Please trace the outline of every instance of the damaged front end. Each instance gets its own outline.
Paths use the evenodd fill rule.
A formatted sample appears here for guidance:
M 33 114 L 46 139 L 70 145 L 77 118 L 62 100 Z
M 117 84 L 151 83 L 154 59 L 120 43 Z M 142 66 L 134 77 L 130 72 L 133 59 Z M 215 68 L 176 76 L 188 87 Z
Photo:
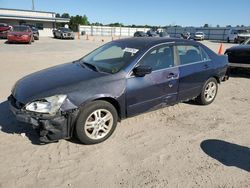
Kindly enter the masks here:
M 47 110 L 40 110 L 40 112 L 35 112 L 40 106 L 40 109 L 45 108 L 42 104 L 45 103 L 51 104 L 46 100 L 42 99 L 25 105 L 25 104 L 20 103 L 12 94 L 8 99 L 10 104 L 10 108 L 16 117 L 18 121 L 24 122 L 32 125 L 35 130 L 37 130 L 38 134 L 40 138 L 40 141 L 45 143 L 57 141 L 61 139 L 67 139 L 72 137 L 73 129 L 77 117 L 78 111 L 78 107 L 73 104 L 68 98 L 65 98 L 56 111 L 56 109 L 51 110 L 49 114 Z

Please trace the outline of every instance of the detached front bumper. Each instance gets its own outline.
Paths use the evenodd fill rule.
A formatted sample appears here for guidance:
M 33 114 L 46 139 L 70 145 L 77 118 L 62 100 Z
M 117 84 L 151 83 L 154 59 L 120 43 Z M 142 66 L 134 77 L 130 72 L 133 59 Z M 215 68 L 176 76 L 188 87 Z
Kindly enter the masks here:
M 18 121 L 27 123 L 32 125 L 34 129 L 36 129 L 40 138 L 40 141 L 46 143 L 60 140 L 61 139 L 67 139 L 72 137 L 73 129 L 76 119 L 78 112 L 78 110 L 70 110 L 63 112 L 61 111 L 57 114 L 53 116 L 47 115 L 49 114 L 44 114 L 32 113 L 25 110 L 17 105 L 16 106 L 16 102 L 12 95 L 8 98 L 10 109 L 16 117 Z

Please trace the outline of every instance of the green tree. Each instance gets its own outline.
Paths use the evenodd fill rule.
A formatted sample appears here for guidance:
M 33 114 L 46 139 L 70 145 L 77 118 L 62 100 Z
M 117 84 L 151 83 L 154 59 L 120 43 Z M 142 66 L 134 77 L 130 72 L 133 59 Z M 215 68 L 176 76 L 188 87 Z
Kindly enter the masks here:
M 114 27 L 123 27 L 125 26 L 121 23 L 116 22 L 116 23 L 107 24 L 109 25 L 107 26 Z
M 61 17 L 59 13 L 56 13 L 55 17 L 58 18 L 60 18 Z
M 69 27 L 74 31 L 76 31 L 74 32 L 78 31 L 78 25 L 90 25 L 90 21 L 89 23 L 88 18 L 85 14 L 84 16 L 77 15 L 75 16 L 71 16 L 70 19 Z
M 61 18 L 70 18 L 70 15 L 67 13 L 63 13 L 61 16 Z
M 209 24 L 203 24 L 205 25 L 202 27 L 207 28 L 209 27 Z

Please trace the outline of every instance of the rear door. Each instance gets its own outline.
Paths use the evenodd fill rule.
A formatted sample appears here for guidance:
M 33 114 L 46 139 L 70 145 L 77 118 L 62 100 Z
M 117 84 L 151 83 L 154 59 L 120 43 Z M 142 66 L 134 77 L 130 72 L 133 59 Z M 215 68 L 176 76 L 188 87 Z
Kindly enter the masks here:
M 127 82 L 127 90 L 126 94 L 127 108 L 127 115 L 132 116 L 146 111 L 153 110 L 166 105 L 176 102 L 177 98 L 179 71 L 178 67 L 176 65 L 174 49 L 173 44 L 165 44 L 156 47 L 151 50 L 140 60 L 136 66 L 143 65 L 147 65 L 152 67 L 152 73 L 144 76 L 145 77 L 137 77 L 132 74 L 128 77 Z
M 198 45 L 182 44 L 178 44 L 177 47 L 177 52 L 179 55 L 179 59 L 180 63 L 179 68 L 180 73 L 179 84 L 179 93 L 178 100 L 185 100 L 193 98 L 198 96 L 200 93 L 202 89 L 203 85 L 208 78 L 212 71 L 212 63 L 210 59 L 203 49 Z

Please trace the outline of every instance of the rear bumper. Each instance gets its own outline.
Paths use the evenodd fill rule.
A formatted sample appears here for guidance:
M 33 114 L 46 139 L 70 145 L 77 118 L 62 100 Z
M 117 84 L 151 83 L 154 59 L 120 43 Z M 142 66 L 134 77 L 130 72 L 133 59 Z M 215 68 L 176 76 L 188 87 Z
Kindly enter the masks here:
M 37 114 L 28 112 L 22 109 L 19 109 L 13 105 L 13 103 L 11 97 L 9 97 L 8 100 L 10 109 L 15 116 L 18 121 L 30 124 L 33 128 L 37 130 L 38 135 L 41 142 L 46 143 L 57 141 L 61 139 L 67 139 L 72 137 L 73 129 L 78 112 L 78 111 L 74 110 L 66 112 L 61 112 L 54 116 L 45 115 L 41 114 Z

